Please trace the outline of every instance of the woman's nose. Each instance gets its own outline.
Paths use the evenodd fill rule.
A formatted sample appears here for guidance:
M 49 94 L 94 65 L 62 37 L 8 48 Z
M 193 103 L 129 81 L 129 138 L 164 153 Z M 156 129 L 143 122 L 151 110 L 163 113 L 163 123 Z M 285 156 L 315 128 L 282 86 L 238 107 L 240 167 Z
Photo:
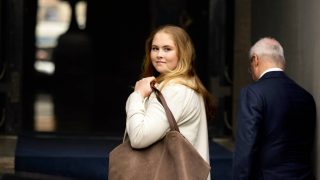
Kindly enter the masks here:
M 163 51 L 161 50 L 159 50 L 157 54 L 158 59 L 159 58 L 163 57 Z

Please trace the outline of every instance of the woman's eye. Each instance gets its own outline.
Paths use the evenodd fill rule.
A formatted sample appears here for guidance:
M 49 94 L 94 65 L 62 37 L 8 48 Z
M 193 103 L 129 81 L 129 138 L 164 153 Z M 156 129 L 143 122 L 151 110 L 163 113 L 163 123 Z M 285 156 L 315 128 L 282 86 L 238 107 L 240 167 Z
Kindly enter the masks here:
M 150 50 L 154 51 L 158 51 L 158 48 L 156 47 L 152 47 L 152 49 Z
M 171 50 L 170 48 L 164 48 L 164 51 L 167 52 Z

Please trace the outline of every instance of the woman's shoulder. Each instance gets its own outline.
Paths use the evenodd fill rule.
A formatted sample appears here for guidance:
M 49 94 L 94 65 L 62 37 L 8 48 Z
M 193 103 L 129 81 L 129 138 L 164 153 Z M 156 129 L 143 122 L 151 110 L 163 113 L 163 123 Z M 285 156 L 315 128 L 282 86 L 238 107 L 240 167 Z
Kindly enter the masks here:
M 173 81 L 167 83 L 162 87 L 161 92 L 165 95 L 163 96 L 175 97 L 175 99 L 179 99 L 194 98 L 198 97 L 198 94 L 191 88 L 181 83 Z
M 193 90 L 180 82 L 170 81 L 168 82 L 167 83 L 163 85 L 161 84 L 159 85 L 161 89 L 161 91 L 186 91 Z

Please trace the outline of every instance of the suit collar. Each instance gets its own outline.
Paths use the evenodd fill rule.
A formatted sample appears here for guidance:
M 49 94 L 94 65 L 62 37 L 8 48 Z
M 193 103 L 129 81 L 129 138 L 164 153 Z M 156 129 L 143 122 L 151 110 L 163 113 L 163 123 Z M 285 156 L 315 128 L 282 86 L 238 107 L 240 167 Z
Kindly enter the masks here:
M 273 78 L 286 77 L 285 73 L 282 71 L 268 71 L 270 72 L 266 72 L 259 80 L 271 78 Z
M 268 72 L 273 71 L 283 71 L 283 69 L 279 68 L 275 68 L 277 67 L 273 68 L 269 68 L 266 70 L 260 75 L 259 79 L 265 74 Z

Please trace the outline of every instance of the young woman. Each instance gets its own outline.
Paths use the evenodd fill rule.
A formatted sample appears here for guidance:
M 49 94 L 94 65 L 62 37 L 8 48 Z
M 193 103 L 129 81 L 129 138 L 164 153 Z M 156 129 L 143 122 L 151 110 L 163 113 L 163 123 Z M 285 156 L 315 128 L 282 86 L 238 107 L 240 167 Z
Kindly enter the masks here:
M 126 128 L 132 147 L 137 148 L 144 148 L 163 138 L 169 130 L 169 124 L 163 107 L 158 101 L 150 86 L 150 82 L 155 80 L 157 88 L 160 89 L 164 97 L 178 124 L 180 131 L 198 151 L 203 158 L 210 164 L 209 157 L 207 119 L 211 117 L 213 111 L 212 100 L 210 94 L 203 85 L 197 75 L 194 68 L 195 52 L 191 39 L 185 30 L 177 26 L 170 25 L 166 25 L 160 27 L 152 32 L 146 41 L 145 48 L 146 53 L 143 67 L 142 79 L 136 82 L 133 93 L 128 98 L 126 104 L 126 109 L 127 117 Z

